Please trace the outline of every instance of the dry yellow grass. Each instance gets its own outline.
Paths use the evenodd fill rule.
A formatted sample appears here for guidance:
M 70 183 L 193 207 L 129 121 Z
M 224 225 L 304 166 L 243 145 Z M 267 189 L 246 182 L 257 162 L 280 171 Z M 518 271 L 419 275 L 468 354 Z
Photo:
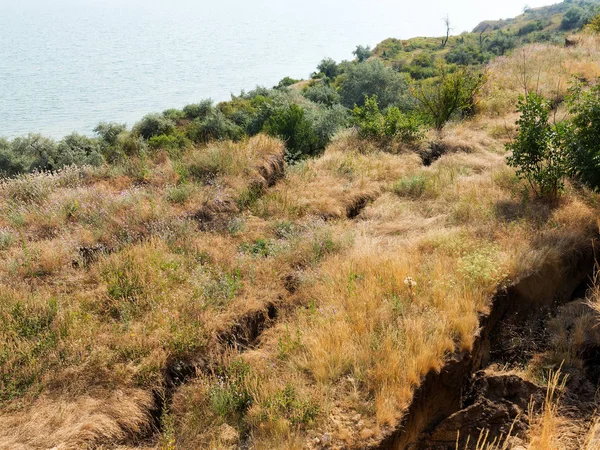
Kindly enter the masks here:
M 238 144 L 224 142 L 193 150 L 176 161 L 164 154 L 118 166 L 27 176 L 0 184 L 0 255 L 6 262 L 0 269 L 0 423 L 0 447 L 31 448 L 134 445 L 148 425 L 153 393 L 166 392 L 165 370 L 195 363 L 197 375 L 174 392 L 172 406 L 162 411 L 162 430 L 146 445 L 165 448 L 226 448 L 248 443 L 255 448 L 360 448 L 376 442 L 399 423 L 425 373 L 440 369 L 450 353 L 471 350 L 479 323 L 499 285 L 511 282 L 553 262 L 594 234 L 598 210 L 597 195 L 569 186 L 556 206 L 534 199 L 505 163 L 504 144 L 514 131 L 512 108 L 524 85 L 561 96 L 571 73 L 595 76 L 598 41 L 587 37 L 575 50 L 535 45 L 491 64 L 483 115 L 428 137 L 448 152 L 427 168 L 415 152 L 405 148 L 381 149 L 347 131 L 336 138 L 321 157 L 297 164 L 278 182 L 283 145 L 263 135 Z M 245 339 L 232 348 L 227 345 L 230 333 L 248 326 L 248 316 L 277 307 L 277 320 L 251 347 Z M 543 449 L 556 433 L 556 411 L 551 408 L 534 431 L 532 443 Z

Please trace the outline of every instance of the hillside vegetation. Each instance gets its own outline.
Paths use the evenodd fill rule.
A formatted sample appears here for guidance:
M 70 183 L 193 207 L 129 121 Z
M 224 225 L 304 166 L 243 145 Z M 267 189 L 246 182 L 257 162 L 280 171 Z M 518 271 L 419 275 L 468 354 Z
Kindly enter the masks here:
M 481 323 L 497 291 L 561 262 L 596 238 L 599 208 L 600 166 L 597 143 L 600 136 L 600 12 L 597 2 L 574 1 L 528 11 L 513 20 L 482 23 L 471 33 L 445 38 L 388 39 L 372 50 L 358 46 L 355 61 L 338 63 L 325 58 L 309 80 L 284 79 L 276 88 L 259 88 L 215 105 L 209 100 L 145 117 L 131 128 L 115 123 L 99 123 L 94 138 L 73 134 L 58 142 L 36 134 L 0 142 L 0 331 L 0 449 L 74 449 L 375 448 L 399 429 L 426 374 L 443 368 L 452 355 L 472 352 Z M 553 347 L 507 367 L 531 382 L 560 389 L 560 380 L 546 372 L 584 367 L 580 336 L 596 337 L 597 314 L 586 310 L 578 315 L 569 310 L 552 323 Z M 552 396 L 512 441 L 477 445 L 477 450 L 523 446 L 531 450 L 597 448 L 595 414 L 575 425 Z M 598 287 L 589 295 L 589 303 L 598 306 Z

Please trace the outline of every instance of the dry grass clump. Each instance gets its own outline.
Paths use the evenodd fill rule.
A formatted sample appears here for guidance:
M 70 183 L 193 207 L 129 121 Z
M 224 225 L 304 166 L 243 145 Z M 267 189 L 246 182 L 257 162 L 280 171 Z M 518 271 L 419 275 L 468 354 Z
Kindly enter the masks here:
M 23 414 L 15 413 L 2 416 L 4 432 L 0 434 L 0 447 L 18 450 L 47 448 L 76 449 L 87 448 L 108 442 L 123 442 L 129 437 L 139 435 L 149 431 L 149 412 L 153 403 L 152 397 L 147 391 L 131 390 L 118 390 L 100 395 L 92 394 L 70 399 L 41 397 L 35 404 L 30 415 L 25 422 Z
M 596 36 L 588 35 L 582 35 L 579 44 L 574 47 L 563 47 L 554 45 L 534 44 L 516 50 L 509 56 L 497 58 L 489 64 L 488 79 L 481 97 L 480 107 L 483 112 L 492 115 L 502 115 L 513 112 L 519 96 L 531 91 L 540 93 L 558 104 L 565 97 L 569 84 L 574 76 L 591 82 L 600 76 L 600 39 Z

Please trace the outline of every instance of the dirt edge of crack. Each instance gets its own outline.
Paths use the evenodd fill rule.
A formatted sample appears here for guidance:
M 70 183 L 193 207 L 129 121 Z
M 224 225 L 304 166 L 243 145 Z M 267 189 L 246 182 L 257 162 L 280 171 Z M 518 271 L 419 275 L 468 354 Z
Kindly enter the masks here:
M 593 245 L 575 247 L 569 254 L 563 256 L 559 265 L 546 263 L 536 273 L 526 276 L 509 286 L 498 290 L 492 301 L 489 314 L 480 316 L 480 328 L 471 352 L 458 352 L 450 357 L 440 372 L 432 370 L 424 378 L 414 393 L 413 399 L 400 426 L 390 431 L 386 437 L 376 445 L 367 448 L 374 450 L 420 450 L 422 436 L 431 431 L 444 420 L 461 409 L 461 400 L 473 374 L 486 366 L 489 362 L 495 331 L 509 314 L 525 320 L 539 308 L 557 306 L 567 303 L 577 288 L 590 277 L 594 266 L 594 256 Z

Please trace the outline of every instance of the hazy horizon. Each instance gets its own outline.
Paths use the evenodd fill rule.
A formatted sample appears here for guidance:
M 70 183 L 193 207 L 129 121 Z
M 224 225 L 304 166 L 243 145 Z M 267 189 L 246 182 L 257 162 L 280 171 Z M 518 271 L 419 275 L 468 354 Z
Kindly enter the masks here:
M 298 5 L 275 0 L 202 2 L 187 0 L 90 0 L 84 3 L 74 0 L 0 0 L 0 136 L 12 137 L 30 132 L 42 132 L 57 138 L 71 131 L 88 132 L 100 121 L 126 122 L 130 125 L 144 114 L 209 98 L 219 101 L 259 85 L 272 86 L 285 76 L 306 79 L 322 58 L 350 59 L 356 45 L 374 45 L 388 37 L 440 36 L 444 31 L 443 16 L 450 16 L 454 34 L 472 30 L 480 21 L 512 17 L 519 14 L 525 6 L 521 0 L 491 3 L 469 0 L 446 2 L 440 0 L 408 3 L 388 0 L 351 0 L 342 2 L 335 0 L 307 0 Z M 548 1 L 528 2 L 530 8 L 554 3 Z

